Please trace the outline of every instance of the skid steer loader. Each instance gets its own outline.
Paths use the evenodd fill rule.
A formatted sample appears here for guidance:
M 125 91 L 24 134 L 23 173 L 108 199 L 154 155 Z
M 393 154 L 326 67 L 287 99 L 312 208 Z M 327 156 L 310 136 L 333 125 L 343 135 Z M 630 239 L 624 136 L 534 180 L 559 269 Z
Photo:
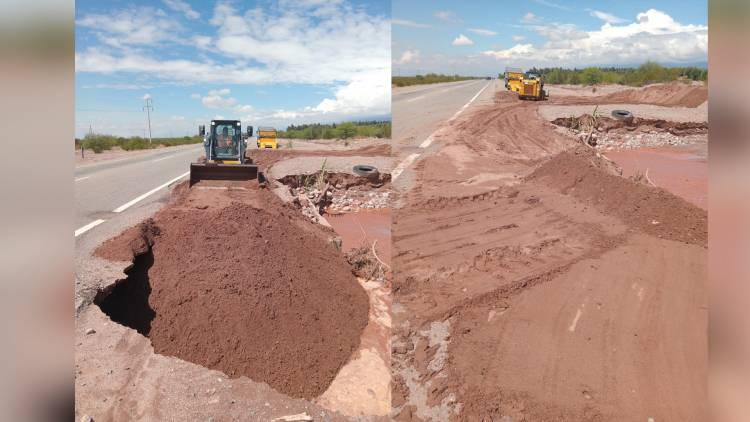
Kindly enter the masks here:
M 242 133 L 241 122 L 237 120 L 212 120 L 208 134 L 204 125 L 199 126 L 199 134 L 204 137 L 205 162 L 191 163 L 190 168 L 190 187 L 202 180 L 250 180 L 259 178 L 258 167 L 250 163 L 245 156 L 247 141 L 253 135 L 253 126 L 248 126 L 245 134 Z

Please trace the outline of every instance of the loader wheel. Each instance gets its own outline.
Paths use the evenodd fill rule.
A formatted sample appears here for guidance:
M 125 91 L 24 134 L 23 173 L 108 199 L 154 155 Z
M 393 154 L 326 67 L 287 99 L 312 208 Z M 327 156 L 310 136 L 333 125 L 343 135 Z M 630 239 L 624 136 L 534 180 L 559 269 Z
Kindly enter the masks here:
M 374 166 L 364 165 L 355 165 L 353 168 L 354 173 L 360 176 L 375 180 L 379 178 L 379 171 Z

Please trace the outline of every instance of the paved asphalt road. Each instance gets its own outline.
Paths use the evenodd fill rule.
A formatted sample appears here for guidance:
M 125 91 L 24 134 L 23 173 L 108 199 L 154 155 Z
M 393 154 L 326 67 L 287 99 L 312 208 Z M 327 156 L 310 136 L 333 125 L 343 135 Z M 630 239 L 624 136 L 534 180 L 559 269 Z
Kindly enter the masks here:
M 502 89 L 502 80 L 475 80 L 407 87 L 394 89 L 392 97 L 393 134 L 393 150 L 395 166 L 394 178 L 400 178 L 399 165 L 406 179 L 411 177 L 409 167 L 425 153 L 429 153 L 432 143 L 429 139 L 435 132 L 455 118 L 463 116 L 475 107 L 491 103 L 497 90 Z
M 75 202 L 76 212 L 75 219 L 76 241 L 82 238 L 94 236 L 108 225 L 126 226 L 132 223 L 128 217 L 142 209 L 163 199 L 169 191 L 168 186 L 154 190 L 170 181 L 180 182 L 187 179 L 190 164 L 203 154 L 202 144 L 158 150 L 128 158 L 108 161 L 76 167 L 74 174 Z

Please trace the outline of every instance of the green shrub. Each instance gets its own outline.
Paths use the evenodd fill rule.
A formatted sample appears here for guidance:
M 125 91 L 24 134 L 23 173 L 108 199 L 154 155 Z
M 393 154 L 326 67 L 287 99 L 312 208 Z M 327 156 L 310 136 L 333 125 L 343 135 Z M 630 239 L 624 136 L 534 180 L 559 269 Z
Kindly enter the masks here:
M 466 76 L 437 74 L 433 73 L 430 73 L 425 75 L 407 76 L 396 76 L 392 77 L 392 84 L 400 87 L 412 85 L 427 84 L 446 82 L 451 82 L 464 80 L 479 79 L 479 77 Z
M 546 68 L 539 69 L 535 68 L 530 69 L 528 73 L 534 73 L 542 76 L 545 82 L 549 84 L 567 84 L 578 85 L 582 84 L 589 85 L 604 83 L 612 84 L 613 83 L 631 86 L 641 86 L 654 83 L 682 80 L 706 81 L 708 77 L 708 70 L 696 67 L 665 67 L 655 62 L 649 61 L 636 68 L 594 67 L 589 67 L 582 69 Z

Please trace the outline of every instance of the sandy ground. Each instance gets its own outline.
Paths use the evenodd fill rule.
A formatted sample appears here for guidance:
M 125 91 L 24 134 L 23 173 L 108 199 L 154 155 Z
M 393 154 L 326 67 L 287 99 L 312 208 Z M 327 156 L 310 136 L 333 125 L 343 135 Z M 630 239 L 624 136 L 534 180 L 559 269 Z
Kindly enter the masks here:
M 559 132 L 536 112 L 540 103 L 521 102 L 512 95 L 500 92 L 494 105 L 483 107 L 447 126 L 437 137 L 438 148 L 415 163 L 416 180 L 412 188 L 402 193 L 393 218 L 394 263 L 393 318 L 393 417 L 397 420 L 501 420 L 506 421 L 572 420 L 587 421 L 610 420 L 704 420 L 707 330 L 706 259 L 706 213 L 666 192 L 621 178 L 612 164 Z M 582 147 L 585 153 L 560 158 L 560 152 Z

